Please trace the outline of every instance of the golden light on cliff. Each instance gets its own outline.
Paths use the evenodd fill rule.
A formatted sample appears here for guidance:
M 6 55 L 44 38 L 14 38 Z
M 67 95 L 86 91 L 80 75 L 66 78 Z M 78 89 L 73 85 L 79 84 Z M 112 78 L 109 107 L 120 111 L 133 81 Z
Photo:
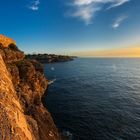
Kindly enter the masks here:
M 11 44 L 15 44 L 16 46 L 16 41 L 15 41 L 12 39 L 1 34 L 0 35 L 0 44 L 4 45 L 3 46 L 3 47 L 7 47 Z

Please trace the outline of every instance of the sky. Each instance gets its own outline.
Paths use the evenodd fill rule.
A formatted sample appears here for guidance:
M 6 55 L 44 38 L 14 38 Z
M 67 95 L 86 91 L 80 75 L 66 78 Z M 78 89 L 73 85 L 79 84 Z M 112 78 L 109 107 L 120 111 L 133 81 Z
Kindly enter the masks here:
M 127 52 L 132 52 L 129 50 L 135 50 L 131 56 L 135 55 L 140 46 L 140 0 L 19 0 L 21 1 L 13 0 L 5 0 L 1 1 L 0 8 L 0 15 L 1 19 L 0 24 L 0 29 L 1 33 L 12 38 L 16 41 L 19 48 L 27 53 L 50 53 L 70 55 L 87 56 L 120 56 L 120 54 L 114 54 L 114 52 L 121 52 L 121 50 Z M 131 53 L 121 53 L 121 55 L 129 56 Z

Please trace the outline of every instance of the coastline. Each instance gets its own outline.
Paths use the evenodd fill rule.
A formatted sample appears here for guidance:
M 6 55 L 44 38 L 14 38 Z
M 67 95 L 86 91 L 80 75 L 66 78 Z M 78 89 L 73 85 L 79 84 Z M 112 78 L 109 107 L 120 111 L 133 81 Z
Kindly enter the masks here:
M 0 139 L 3 140 L 7 139 L 8 140 L 24 140 L 22 139 L 29 140 L 61 140 L 60 136 L 52 118 L 51 115 L 47 109 L 43 104 L 42 99 L 48 87 L 48 81 L 44 75 L 44 70 L 42 64 L 41 64 L 35 60 L 27 60 L 23 52 L 19 50 L 15 44 L 10 44 L 7 46 L 0 45 L 0 61 L 1 65 L 0 68 L 0 77 L 1 75 L 0 84 L 0 109 L 1 107 L 0 114 Z
M 27 59 L 36 60 L 43 64 L 48 63 L 58 63 L 63 62 L 72 61 L 76 58 L 78 57 L 74 56 L 63 55 L 49 54 L 26 54 L 25 57 Z

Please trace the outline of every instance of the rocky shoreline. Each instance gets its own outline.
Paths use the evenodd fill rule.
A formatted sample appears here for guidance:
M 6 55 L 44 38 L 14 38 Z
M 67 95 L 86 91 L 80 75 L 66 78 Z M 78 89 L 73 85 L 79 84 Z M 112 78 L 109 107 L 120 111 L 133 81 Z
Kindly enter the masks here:
M 48 87 L 48 81 L 45 77 L 43 67 L 40 63 L 35 60 L 29 60 L 25 58 L 25 54 L 16 47 L 15 42 L 8 42 L 8 46 L 3 45 L 3 38 L 0 41 L 0 140 L 55 140 L 59 140 L 61 139 L 59 135 L 58 130 L 55 125 L 51 116 L 47 109 L 43 106 L 42 99 L 44 94 Z M 4 41 L 9 38 L 2 36 L 4 39 Z
M 61 55 L 49 54 L 29 54 L 25 56 L 27 60 L 28 59 L 33 59 L 39 61 L 41 63 L 52 63 L 61 62 L 65 62 L 75 60 L 73 59 L 77 57 L 73 56 Z

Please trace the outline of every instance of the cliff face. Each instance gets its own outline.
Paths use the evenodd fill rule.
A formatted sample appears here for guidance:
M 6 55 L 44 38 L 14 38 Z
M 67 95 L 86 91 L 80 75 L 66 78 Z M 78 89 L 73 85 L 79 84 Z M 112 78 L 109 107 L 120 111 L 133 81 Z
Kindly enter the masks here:
M 43 105 L 41 100 L 48 85 L 48 82 L 45 77 L 43 73 L 43 68 L 41 64 L 36 61 L 32 60 L 28 60 L 24 59 L 24 53 L 19 50 L 14 44 L 13 44 L 8 47 L 0 46 L 0 140 L 59 140 L 60 138 L 56 127 L 55 126 L 50 114 Z

